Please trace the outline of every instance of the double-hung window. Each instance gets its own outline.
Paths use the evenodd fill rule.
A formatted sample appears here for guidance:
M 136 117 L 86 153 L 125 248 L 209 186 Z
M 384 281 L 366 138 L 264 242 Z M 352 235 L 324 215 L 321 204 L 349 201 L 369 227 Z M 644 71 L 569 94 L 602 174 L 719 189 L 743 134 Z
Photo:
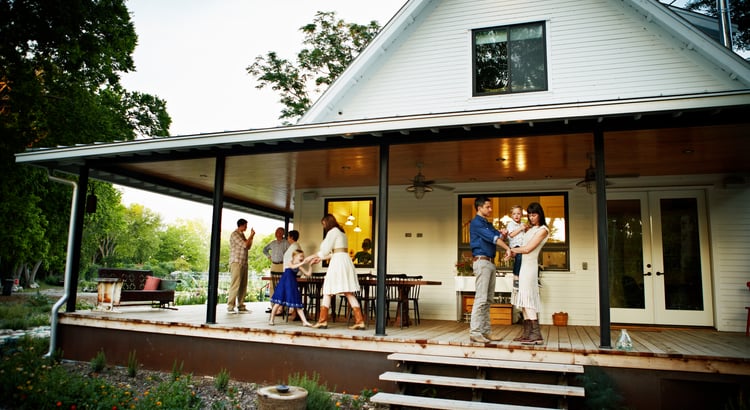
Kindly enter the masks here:
M 472 34 L 473 50 L 473 96 L 507 93 L 514 93 L 547 90 L 546 52 L 545 43 L 545 24 L 541 22 L 473 30 Z

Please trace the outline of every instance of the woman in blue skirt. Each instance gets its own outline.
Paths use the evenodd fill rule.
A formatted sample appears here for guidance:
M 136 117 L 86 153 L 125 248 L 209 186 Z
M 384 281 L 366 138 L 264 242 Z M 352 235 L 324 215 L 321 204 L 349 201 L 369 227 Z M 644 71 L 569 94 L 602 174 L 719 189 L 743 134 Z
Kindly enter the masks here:
M 294 250 L 292 257 L 292 262 L 290 266 L 286 267 L 275 289 L 271 302 L 273 305 L 271 309 L 271 313 L 269 325 L 274 325 L 274 316 L 285 306 L 291 309 L 296 309 L 304 327 L 311 327 L 311 325 L 307 320 L 304 312 L 301 294 L 298 287 L 296 278 L 299 270 L 306 276 L 311 276 L 311 271 L 304 261 L 305 258 L 303 250 Z

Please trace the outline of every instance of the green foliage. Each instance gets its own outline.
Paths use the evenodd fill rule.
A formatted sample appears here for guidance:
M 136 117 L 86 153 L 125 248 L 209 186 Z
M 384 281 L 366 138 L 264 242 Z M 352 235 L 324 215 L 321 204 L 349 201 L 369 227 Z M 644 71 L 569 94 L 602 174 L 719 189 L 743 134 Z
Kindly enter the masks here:
M 138 406 L 139 409 L 202 409 L 202 402 L 200 398 L 193 389 L 192 382 L 192 375 L 173 375 L 173 379 L 159 384 L 156 388 L 149 392 L 145 393 Z
M 180 362 L 179 367 L 178 365 L 176 359 L 173 363 L 171 375 L 171 380 L 174 381 L 180 380 L 179 379 L 182 374 L 183 370 L 184 362 Z
M 174 225 L 167 226 L 166 229 L 159 232 L 160 244 L 158 251 L 154 258 L 161 261 L 171 261 L 174 263 L 173 270 L 190 271 L 208 271 L 209 240 L 210 236 L 207 226 L 201 221 L 197 220 L 184 221 L 180 220 Z
M 733 24 L 737 24 L 738 30 L 733 30 L 733 46 L 735 50 L 746 50 L 750 49 L 750 2 L 743 0 L 729 0 L 730 16 Z M 714 16 L 718 16 L 717 7 L 717 2 L 714 0 L 689 0 L 685 7 L 686 9 L 695 11 L 704 12 L 709 15 Z
M 230 379 L 230 373 L 224 368 L 222 368 L 216 377 L 214 384 L 217 389 L 218 390 L 223 392 L 227 391 L 228 386 Z
M 95 357 L 91 360 L 90 365 L 92 372 L 98 373 L 104 370 L 106 366 L 106 356 L 102 349 L 100 350 Z
M 181 376 L 174 380 L 164 381 L 153 379 L 154 387 L 141 392 L 135 391 L 127 385 L 114 385 L 93 375 L 86 376 L 70 373 L 57 362 L 43 356 L 49 343 L 49 338 L 27 338 L 0 346 L 0 395 L 3 403 L 12 403 L 14 409 L 29 410 L 56 408 L 103 409 L 202 409 L 201 400 L 193 389 L 191 376 Z
M 53 273 L 61 273 L 64 269 L 71 194 L 70 186 L 48 181 L 46 170 L 15 164 L 14 154 L 30 148 L 69 146 L 99 141 L 132 140 L 137 135 L 167 135 L 170 122 L 163 100 L 144 94 L 126 92 L 119 84 L 120 73 L 134 69 L 131 56 L 136 44 L 136 33 L 123 0 L 83 0 L 71 2 L 59 2 L 43 0 L 0 1 L 0 90 L 0 136 L 0 190 L 5 198 L 14 199 L 0 202 L 0 220 L 5 228 L 0 233 L 0 262 L 0 272 L 6 274 L 18 266 L 32 266 L 38 261 Z
M 276 52 L 270 51 L 264 56 L 257 56 L 253 64 L 246 68 L 248 72 L 259 80 L 256 88 L 261 89 L 268 86 L 280 94 L 280 101 L 286 108 L 282 109 L 280 119 L 287 118 L 291 119 L 302 116 L 312 104 L 307 84 L 314 83 L 316 94 L 329 86 L 345 69 L 349 64 L 370 42 L 381 29 L 375 20 L 366 25 L 347 23 L 341 19 L 337 20 L 335 12 L 319 12 L 315 16 L 313 22 L 300 28 L 305 37 L 303 44 L 307 46 L 297 54 L 297 61 L 293 63 L 279 56 Z
M 136 351 L 131 351 L 128 356 L 127 371 L 128 376 L 131 377 L 135 377 L 137 374 L 138 368 L 139 366 L 136 355 Z
M 326 410 L 335 409 L 336 405 L 328 389 L 327 382 L 321 385 L 319 381 L 320 374 L 314 372 L 312 376 L 308 377 L 307 372 L 302 375 L 298 373 L 288 376 L 288 385 L 301 387 L 308 392 L 307 401 L 307 409 L 312 410 Z
M 599 368 L 587 366 L 583 375 L 576 376 L 577 381 L 582 384 L 586 392 L 585 402 L 586 408 L 594 410 L 620 410 L 625 408 L 623 404 L 623 397 L 616 391 L 616 386 L 609 376 Z
M 32 328 L 39 326 L 46 326 L 50 324 L 50 317 L 52 304 L 50 300 L 46 297 L 37 292 L 34 296 L 30 297 L 23 303 L 6 303 L 0 304 L 0 329 L 6 329 L 19 330 Z

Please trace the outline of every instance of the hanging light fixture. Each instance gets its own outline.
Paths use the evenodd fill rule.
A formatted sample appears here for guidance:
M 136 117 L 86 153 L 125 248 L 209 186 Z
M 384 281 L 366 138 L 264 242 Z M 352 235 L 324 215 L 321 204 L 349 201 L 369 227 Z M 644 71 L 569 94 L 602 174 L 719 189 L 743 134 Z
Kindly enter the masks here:
M 350 226 L 352 226 L 355 219 L 352 212 L 351 207 L 350 208 L 350 214 L 347 218 L 347 222 L 346 220 L 345 225 Z
M 596 171 L 593 165 L 593 153 L 586 153 L 590 164 L 585 173 L 584 179 L 575 184 L 580 187 L 585 187 L 587 193 L 592 194 L 596 194 Z M 605 180 L 605 185 L 610 185 L 610 182 Z
M 359 225 L 358 223 L 357 225 L 353 231 L 357 233 L 361 232 L 362 230 Z M 358 207 L 358 215 L 356 216 L 359 216 L 359 204 Z M 355 219 L 352 215 L 351 217 L 353 221 Z
M 413 185 L 406 188 L 407 191 L 410 192 L 414 193 L 416 199 L 422 199 L 427 192 L 432 192 L 433 188 L 429 186 L 425 185 L 417 184 L 418 185 Z

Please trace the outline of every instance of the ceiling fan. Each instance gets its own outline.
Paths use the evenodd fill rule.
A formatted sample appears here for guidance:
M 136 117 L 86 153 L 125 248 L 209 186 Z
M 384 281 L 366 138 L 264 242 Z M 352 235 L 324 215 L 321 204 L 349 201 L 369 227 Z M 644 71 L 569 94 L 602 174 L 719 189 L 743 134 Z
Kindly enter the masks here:
M 420 162 L 417 163 L 418 173 L 411 181 L 411 185 L 405 189 L 409 192 L 413 192 L 416 199 L 422 199 L 427 192 L 432 192 L 434 188 L 449 191 L 451 191 L 455 188 L 448 186 L 435 184 L 435 180 L 427 180 L 422 173 L 423 164 Z
M 584 179 L 576 183 L 576 187 L 585 187 L 588 193 L 592 194 L 596 193 L 596 170 L 593 165 L 594 153 L 587 153 L 587 157 L 589 160 L 589 167 L 586 169 Z M 638 177 L 640 174 L 624 174 L 620 175 L 605 175 L 605 178 L 620 178 Z M 605 186 L 609 186 L 613 184 L 606 179 L 605 180 Z

